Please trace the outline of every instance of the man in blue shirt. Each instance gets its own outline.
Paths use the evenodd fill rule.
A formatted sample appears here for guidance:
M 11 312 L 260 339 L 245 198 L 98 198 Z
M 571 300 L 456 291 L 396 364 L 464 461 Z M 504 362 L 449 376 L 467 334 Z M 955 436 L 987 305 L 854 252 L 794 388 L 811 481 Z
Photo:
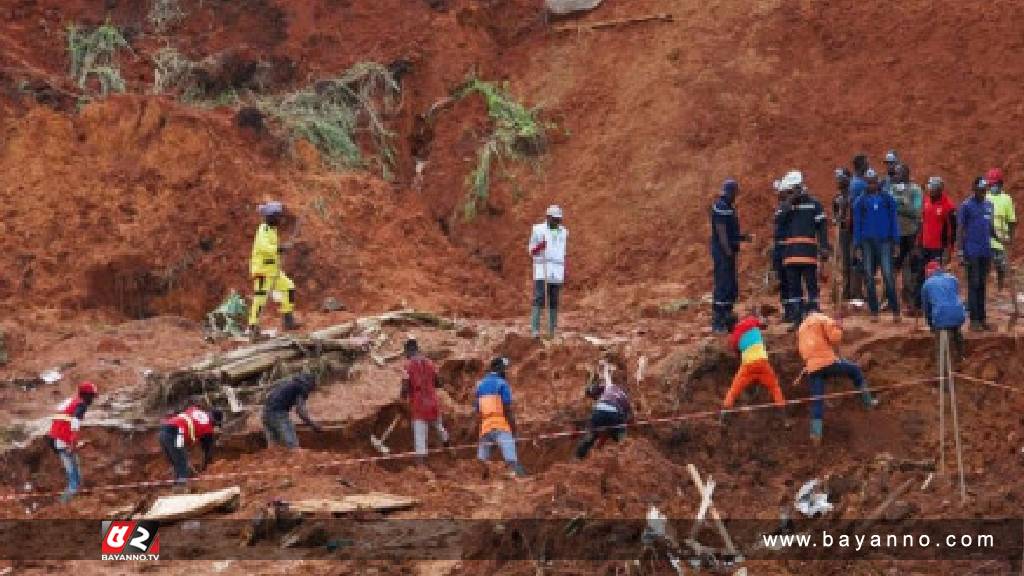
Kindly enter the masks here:
M 741 242 L 750 241 L 750 236 L 740 233 L 739 221 L 735 207 L 735 198 L 740 189 L 735 179 L 727 179 L 723 184 L 719 197 L 711 208 L 711 230 L 710 249 L 714 267 L 714 276 L 712 330 L 716 333 L 727 333 L 733 307 L 738 296 L 737 256 Z
M 986 199 L 987 182 L 981 177 L 977 177 L 974 182 L 972 196 L 964 201 L 958 211 L 959 252 L 968 274 L 968 307 L 970 315 L 970 331 L 987 331 L 992 330 L 986 321 L 985 301 L 986 297 L 986 280 L 992 261 L 991 239 L 996 237 L 994 225 L 994 209 L 992 203 Z
M 930 329 L 937 334 L 942 331 L 947 331 L 951 334 L 953 343 L 958 353 L 962 353 L 963 347 L 962 335 L 960 330 L 966 318 L 964 307 L 959 295 L 959 289 L 956 277 L 942 269 L 939 261 L 931 260 L 926 267 L 927 279 L 922 287 L 921 296 L 923 314 Z
M 322 428 L 311 419 L 306 408 L 306 402 L 310 394 L 315 387 L 315 377 L 310 373 L 301 373 L 294 376 L 280 380 L 276 383 L 265 399 L 263 417 L 263 425 L 268 447 L 277 444 L 293 449 L 298 447 L 298 441 L 294 425 L 290 419 L 289 413 L 294 407 L 299 418 L 317 432 L 321 432 Z
M 893 266 L 893 251 L 900 237 L 897 215 L 897 203 L 891 194 L 880 190 L 878 176 L 871 168 L 864 174 L 868 185 L 867 192 L 859 197 L 853 206 L 854 242 L 856 251 L 863 260 L 868 303 L 873 323 L 878 321 L 880 307 L 874 281 L 876 269 L 880 266 L 887 299 L 893 314 L 894 322 L 899 322 L 901 318 L 898 298 L 895 288 L 895 280 Z
M 491 447 L 498 446 L 506 463 L 516 476 L 525 477 L 527 473 L 517 458 L 515 434 L 516 430 L 516 422 L 512 406 L 512 395 L 505 375 L 510 361 L 504 357 L 496 357 L 491 361 L 490 371 L 478 384 L 475 395 L 474 410 L 480 421 L 480 433 L 477 456 L 479 460 L 485 462 L 490 458 Z

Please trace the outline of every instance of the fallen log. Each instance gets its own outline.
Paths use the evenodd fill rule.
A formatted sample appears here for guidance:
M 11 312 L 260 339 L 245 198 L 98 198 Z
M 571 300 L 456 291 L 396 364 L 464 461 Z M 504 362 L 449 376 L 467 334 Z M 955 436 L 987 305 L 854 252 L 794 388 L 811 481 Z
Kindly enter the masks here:
M 236 486 L 219 491 L 199 494 L 163 496 L 157 499 L 149 510 L 138 519 L 155 520 L 168 521 L 196 517 L 218 509 L 237 507 L 241 494 L 241 487 Z
M 336 500 L 318 499 L 301 500 L 288 503 L 289 510 L 297 513 L 314 514 L 347 514 L 359 511 L 370 510 L 380 512 L 387 512 L 407 509 L 419 505 L 419 500 L 415 498 L 394 495 L 376 492 L 348 495 Z
M 296 349 L 289 349 L 259 354 L 255 356 L 242 359 L 227 365 L 220 366 L 217 370 L 228 382 L 237 382 L 262 373 L 274 367 L 277 363 L 297 358 L 302 354 Z

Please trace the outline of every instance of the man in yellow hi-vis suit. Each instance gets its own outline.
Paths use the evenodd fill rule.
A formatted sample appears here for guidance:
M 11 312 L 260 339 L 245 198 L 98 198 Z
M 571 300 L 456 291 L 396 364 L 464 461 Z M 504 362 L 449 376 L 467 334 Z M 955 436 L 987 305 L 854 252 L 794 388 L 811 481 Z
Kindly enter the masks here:
M 279 310 L 283 316 L 283 326 L 285 330 L 295 330 L 298 326 L 293 315 L 295 300 L 295 284 L 280 268 L 280 254 L 287 247 L 279 244 L 278 229 L 283 213 L 283 204 L 275 201 L 260 206 L 259 211 L 264 220 L 255 234 L 250 263 L 250 273 L 254 282 L 254 294 L 249 316 L 250 335 L 259 336 L 259 320 L 262 309 L 266 306 L 268 297 L 276 292 L 282 295 Z

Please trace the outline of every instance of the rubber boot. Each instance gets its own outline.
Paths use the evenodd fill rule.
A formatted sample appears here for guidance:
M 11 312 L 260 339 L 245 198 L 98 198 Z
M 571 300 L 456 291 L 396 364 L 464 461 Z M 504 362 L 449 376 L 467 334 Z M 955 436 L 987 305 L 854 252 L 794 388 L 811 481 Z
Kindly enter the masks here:
M 531 313 L 531 335 L 535 338 L 539 336 L 540 332 L 540 325 L 541 307 L 537 306 L 533 306 Z
M 878 398 L 873 395 L 867 389 L 863 389 L 861 393 L 861 399 L 863 404 L 865 408 L 870 409 L 877 407 L 879 404 Z
M 823 420 L 811 418 L 810 423 L 810 435 L 812 443 L 816 445 L 820 445 L 822 440 L 823 432 Z
M 293 313 L 290 312 L 283 315 L 282 321 L 283 329 L 286 331 L 292 331 L 296 330 L 301 327 L 301 324 L 297 323 L 294 317 Z
M 548 312 L 549 319 L 548 317 L 549 332 L 548 330 L 549 337 L 553 338 L 555 335 L 557 324 L 557 308 L 550 308 Z
M 510 467 L 514 473 L 516 477 L 522 478 L 527 476 L 527 472 L 520 462 L 516 461 L 509 464 Z

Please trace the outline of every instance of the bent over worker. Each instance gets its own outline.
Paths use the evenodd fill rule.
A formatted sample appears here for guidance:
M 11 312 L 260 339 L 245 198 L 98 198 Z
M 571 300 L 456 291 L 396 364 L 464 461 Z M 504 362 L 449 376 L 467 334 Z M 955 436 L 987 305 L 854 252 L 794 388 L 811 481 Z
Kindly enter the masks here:
M 782 209 L 782 228 L 783 266 L 787 279 L 786 318 L 792 323 L 791 330 L 795 330 L 808 312 L 819 310 L 818 265 L 819 258 L 827 259 L 830 251 L 827 238 L 827 217 L 821 203 L 809 194 L 804 185 L 802 172 L 792 170 L 783 179 L 781 185 L 791 191 L 792 197 Z
M 299 327 L 294 318 L 295 294 L 295 285 L 280 267 L 280 255 L 288 246 L 280 243 L 278 230 L 283 213 L 283 204 L 275 201 L 259 206 L 259 213 L 264 218 L 255 235 L 250 260 L 250 272 L 254 285 L 254 294 L 249 316 L 250 335 L 259 336 L 259 321 L 262 310 L 268 303 L 268 298 L 278 292 L 282 295 L 279 311 L 282 315 L 283 329 L 293 330 Z
M 518 460 L 515 440 L 516 422 L 513 410 L 511 392 L 506 376 L 509 360 L 504 357 L 495 357 L 490 364 L 490 371 L 478 384 L 475 395 L 474 410 L 480 420 L 480 433 L 477 457 L 479 461 L 486 461 L 490 458 L 491 448 L 497 444 L 507 465 L 519 477 L 526 477 L 526 471 Z
M 164 419 L 162 423 L 158 439 L 165 456 L 172 467 L 175 483 L 181 485 L 196 473 L 189 464 L 189 448 L 198 444 L 202 445 L 203 461 L 197 472 L 204 471 L 212 460 L 215 428 L 221 426 L 224 414 L 219 410 L 207 411 L 196 405 L 191 405 L 182 412 Z
M 585 458 L 595 443 L 599 444 L 610 438 L 618 443 L 626 437 L 626 426 L 631 414 L 631 406 L 627 391 L 613 383 L 601 383 L 596 381 L 588 384 L 585 393 L 587 397 L 596 401 L 593 407 L 587 433 L 582 438 L 576 447 L 575 456 L 579 460 Z
M 861 398 L 865 407 L 872 408 L 878 405 L 878 400 L 868 391 L 862 371 L 856 364 L 838 357 L 833 349 L 842 341 L 842 328 L 840 323 L 821 313 L 812 313 L 802 323 L 798 332 L 798 347 L 800 355 L 805 363 L 804 371 L 810 384 L 811 393 L 815 398 L 811 406 L 810 434 L 813 443 L 820 444 L 823 432 L 825 379 L 830 376 L 842 376 L 850 379 L 861 394 Z
M 775 372 L 768 358 L 761 331 L 765 327 L 764 320 L 754 315 L 749 315 L 735 324 L 729 337 L 729 347 L 741 354 L 741 364 L 723 401 L 723 409 L 731 410 L 737 398 L 752 384 L 759 383 L 769 391 L 775 406 L 784 407 L 786 403 Z M 725 421 L 727 412 L 722 412 L 722 420 Z
M 962 355 L 964 345 L 961 328 L 966 320 L 966 311 L 959 294 L 959 286 L 956 277 L 942 269 L 939 261 L 930 261 L 926 267 L 926 274 L 927 278 L 922 289 L 922 308 L 927 324 L 932 331 L 938 334 L 944 331 L 948 332 L 957 352 Z
M 556 329 L 560 294 L 565 278 L 565 262 L 568 230 L 562 225 L 563 211 L 558 205 L 550 205 L 546 212 L 545 222 L 534 225 L 532 229 L 528 247 L 533 260 L 533 271 L 534 285 L 531 320 L 531 334 L 535 337 L 539 336 L 541 310 L 546 304 L 548 308 L 548 335 L 553 337 Z
M 301 373 L 292 377 L 279 380 L 267 396 L 264 404 L 263 421 L 264 431 L 267 439 L 268 447 L 277 444 L 292 448 L 298 448 L 298 441 L 295 429 L 289 415 L 293 406 L 299 418 L 316 432 L 322 432 L 322 428 L 311 419 L 306 408 L 306 402 L 310 394 L 315 387 L 315 377 L 309 373 Z
M 404 345 L 404 351 L 406 358 L 401 387 L 401 397 L 409 401 L 415 452 L 420 464 L 425 464 L 428 451 L 428 427 L 433 425 L 439 436 L 444 447 L 449 446 L 449 436 L 443 425 L 437 396 L 438 378 L 437 370 L 433 363 L 420 352 L 419 345 L 415 338 L 409 338 Z
M 57 412 L 52 418 L 48 436 L 51 447 L 60 459 L 65 471 L 67 479 L 67 486 L 60 498 L 62 503 L 66 503 L 78 492 L 81 481 L 81 476 L 78 456 L 77 452 L 80 445 L 78 439 L 81 424 L 87 410 L 98 394 L 96 385 L 88 381 L 84 381 L 78 385 L 76 395 L 67 399 L 58 407 Z

